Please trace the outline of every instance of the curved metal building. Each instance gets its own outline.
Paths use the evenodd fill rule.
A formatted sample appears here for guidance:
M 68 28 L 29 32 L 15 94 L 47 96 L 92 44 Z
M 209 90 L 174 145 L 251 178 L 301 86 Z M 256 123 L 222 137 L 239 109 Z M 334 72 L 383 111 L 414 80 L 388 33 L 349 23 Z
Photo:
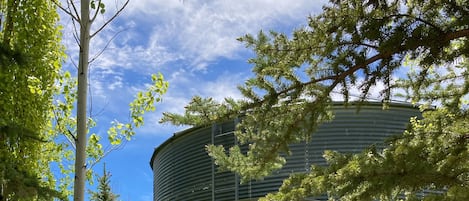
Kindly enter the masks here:
M 154 175 L 154 201 L 184 201 L 189 200 L 211 201 L 256 200 L 268 193 L 277 191 L 284 179 L 294 172 L 303 172 L 308 171 L 311 164 L 323 165 L 325 161 L 322 157 L 324 150 L 336 150 L 341 152 L 354 153 L 359 152 L 373 143 L 378 147 L 383 147 L 383 141 L 391 135 L 402 133 L 409 121 L 410 117 L 420 115 L 419 109 L 406 104 L 392 103 L 389 109 L 383 111 L 381 103 L 369 103 L 362 105 L 359 110 L 352 104 L 345 108 L 342 103 L 336 103 L 333 108 L 335 117 L 331 122 L 325 123 L 313 134 L 310 142 L 291 145 L 292 156 L 287 157 L 287 164 L 280 170 L 261 181 L 254 181 L 244 184 L 239 184 L 239 178 L 232 172 L 220 172 L 205 151 L 205 144 L 222 144 L 228 147 L 236 142 L 233 133 L 236 122 L 227 122 L 207 127 L 196 127 L 177 133 L 156 148 L 151 158 L 150 164 Z M 322 200 L 320 197 L 312 200 Z

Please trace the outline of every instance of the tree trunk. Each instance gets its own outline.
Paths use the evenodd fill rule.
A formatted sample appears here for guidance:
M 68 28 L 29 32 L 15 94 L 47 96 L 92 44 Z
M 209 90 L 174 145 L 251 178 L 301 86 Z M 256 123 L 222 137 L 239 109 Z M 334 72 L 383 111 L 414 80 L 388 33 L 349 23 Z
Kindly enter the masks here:
M 90 4 L 89 0 L 81 0 L 81 8 L 80 31 L 80 46 L 78 70 L 78 86 L 77 109 L 77 136 L 75 141 L 76 145 L 75 173 L 74 188 L 74 201 L 84 201 L 84 197 L 86 176 L 86 155 L 87 133 L 87 104 L 88 74 L 88 67 L 90 35 L 90 24 L 91 24 L 89 16 L 90 10 Z
M 16 0 L 11 0 L 7 1 L 7 6 L 6 11 L 7 9 L 6 19 L 4 27 L 3 39 L 3 43 L 5 46 L 6 47 L 11 48 L 10 41 L 13 30 L 14 23 L 13 22 L 13 17 L 12 15 L 17 12 L 16 11 L 18 6 L 18 1 Z

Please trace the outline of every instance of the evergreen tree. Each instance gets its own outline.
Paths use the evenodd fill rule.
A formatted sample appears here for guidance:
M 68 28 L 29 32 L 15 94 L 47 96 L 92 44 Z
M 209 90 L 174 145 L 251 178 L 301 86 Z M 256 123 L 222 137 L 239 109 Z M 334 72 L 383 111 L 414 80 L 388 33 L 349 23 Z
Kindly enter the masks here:
M 91 192 L 91 196 L 90 200 L 95 201 L 115 201 L 118 199 L 119 195 L 112 193 L 110 182 L 111 182 L 111 173 L 107 171 L 106 170 L 106 166 L 104 162 L 103 171 L 103 175 L 97 179 L 98 181 L 98 187 L 97 192 Z
M 200 126 L 228 120 L 244 115 L 235 132 L 239 145 L 228 148 L 211 145 L 207 146 L 208 153 L 221 168 L 239 173 L 243 181 L 261 178 L 282 167 L 285 161 L 281 153 L 290 154 L 288 144 L 308 140 L 321 123 L 334 117 L 331 111 L 332 93 L 341 92 L 346 105 L 351 96 L 350 89 L 355 88 L 361 89 L 360 101 L 366 101 L 373 86 L 380 85 L 385 87 L 379 95 L 385 109 L 399 90 L 402 96 L 412 103 L 419 104 L 424 112 L 424 120 L 411 119 L 409 128 L 401 135 L 389 141 L 389 147 L 382 151 L 371 148 L 360 154 L 350 155 L 327 151 L 324 155 L 329 163 L 328 167 L 311 166 L 311 172 L 293 175 L 285 181 L 279 193 L 268 195 L 265 200 L 300 200 L 306 197 L 328 194 L 331 199 L 350 200 L 394 200 L 400 196 L 407 200 L 466 200 L 469 196 L 468 130 L 469 104 L 469 9 L 467 0 L 430 1 L 422 0 L 359 0 L 343 1 L 331 0 L 319 15 L 308 17 L 308 27 L 301 28 L 288 35 L 272 31 L 268 34 L 261 31 L 257 36 L 247 35 L 239 39 L 256 52 L 256 57 L 249 60 L 253 65 L 254 76 L 238 88 L 244 96 L 243 100 L 226 99 L 220 103 L 210 98 L 194 97 L 183 114 L 166 113 L 161 121 L 170 123 Z M 415 196 L 425 189 L 435 189 L 423 197 Z M 247 146 L 249 151 L 241 151 L 241 145 Z M 437 106 L 428 111 L 430 105 Z

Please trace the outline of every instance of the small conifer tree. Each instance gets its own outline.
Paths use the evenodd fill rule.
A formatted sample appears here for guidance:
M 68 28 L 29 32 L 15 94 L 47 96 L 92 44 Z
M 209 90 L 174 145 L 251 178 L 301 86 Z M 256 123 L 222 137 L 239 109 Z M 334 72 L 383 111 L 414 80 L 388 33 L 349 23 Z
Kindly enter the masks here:
M 106 170 L 106 164 L 104 163 L 103 171 L 103 175 L 102 176 L 98 178 L 98 187 L 97 192 L 90 192 L 91 195 L 90 200 L 95 201 L 115 201 L 118 199 L 119 195 L 113 193 L 111 189 L 110 183 L 111 173 L 107 171 Z

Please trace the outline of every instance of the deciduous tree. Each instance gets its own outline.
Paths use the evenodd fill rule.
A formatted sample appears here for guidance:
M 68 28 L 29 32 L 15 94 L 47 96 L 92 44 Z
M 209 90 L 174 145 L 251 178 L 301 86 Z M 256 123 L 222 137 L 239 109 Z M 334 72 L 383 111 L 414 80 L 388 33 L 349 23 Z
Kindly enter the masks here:
M 58 19 L 55 5 L 49 1 L 3 0 L 0 3 L 1 20 L 0 43 L 0 143 L 0 200 L 49 200 L 54 198 L 64 198 L 63 194 L 55 190 L 55 181 L 49 167 L 53 152 L 49 152 L 49 148 L 54 146 L 52 135 L 48 132 L 51 121 L 51 115 L 52 101 L 55 90 L 54 84 L 59 75 L 62 60 L 64 56 Z
M 64 6 L 58 2 L 54 1 L 72 20 L 73 24 L 76 25 L 75 30 L 79 30 L 79 33 L 75 33 L 79 50 L 79 57 L 78 57 L 76 94 L 67 94 L 68 90 L 63 91 L 69 102 L 63 104 L 67 112 L 60 112 L 65 118 L 60 119 L 64 121 L 59 127 L 62 133 L 66 135 L 75 150 L 74 183 L 73 187 L 74 191 L 73 196 L 74 201 L 84 201 L 85 185 L 86 179 L 90 177 L 93 164 L 97 162 L 107 153 L 103 151 L 102 144 L 99 143 L 101 136 L 96 134 L 88 134 L 89 128 L 94 125 L 94 121 L 87 115 L 88 83 L 90 44 L 91 39 L 99 33 L 121 13 L 128 4 L 130 0 L 124 0 L 122 5 L 118 5 L 118 10 L 101 24 L 96 24 L 96 28 L 92 33 L 91 28 L 99 15 L 105 13 L 105 5 L 102 0 L 81 0 L 79 11 L 74 0 L 66 0 Z M 108 131 L 108 138 L 111 145 L 117 145 L 121 143 L 122 139 L 129 140 L 135 133 L 134 128 L 143 125 L 143 115 L 146 111 L 150 111 L 155 109 L 154 103 L 161 101 L 161 95 L 165 93 L 167 88 L 167 82 L 163 81 L 163 77 L 160 73 L 159 75 L 152 75 L 153 84 L 144 92 L 139 92 L 136 98 L 130 105 L 130 111 L 131 119 L 129 123 L 125 123 L 113 122 L 112 126 Z M 69 113 L 73 107 L 74 100 L 76 100 L 76 118 L 73 118 Z M 73 119 L 76 123 L 69 121 Z
M 249 60 L 253 65 L 254 76 L 239 88 L 245 100 L 226 99 L 220 103 L 208 98 L 194 97 L 183 115 L 166 113 L 161 122 L 191 125 L 206 125 L 244 115 L 235 133 L 239 143 L 248 147 L 248 152 L 242 152 L 239 146 L 231 147 L 227 154 L 225 147 L 209 145 L 206 149 L 220 167 L 239 173 L 242 179 L 261 178 L 282 167 L 286 160 L 279 153 L 289 153 L 288 144 L 307 140 L 321 122 L 332 118 L 330 109 L 332 92 L 341 92 L 346 105 L 351 96 L 350 91 L 354 87 L 360 89 L 359 100 L 366 101 L 373 86 L 383 85 L 380 95 L 384 108 L 401 90 L 406 100 L 424 105 L 435 105 L 436 109 L 425 113 L 423 120 L 412 119 L 409 129 L 399 137 L 390 141 L 389 148 L 381 151 L 370 148 L 361 154 L 347 155 L 326 151 L 325 156 L 329 163 L 329 167 L 312 166 L 311 172 L 293 176 L 285 182 L 278 194 L 266 196 L 271 200 L 299 200 L 306 197 L 327 193 L 331 199 L 352 200 L 372 200 L 377 199 L 390 200 L 400 195 L 408 200 L 423 199 L 415 194 L 424 189 L 447 189 L 425 196 L 426 200 L 457 200 L 468 195 L 467 134 L 469 78 L 467 58 L 469 54 L 469 4 L 467 0 L 434 1 L 412 0 L 361 0 L 343 1 L 331 0 L 323 9 L 322 13 L 308 18 L 308 26 L 294 31 L 288 35 L 272 31 L 268 33 L 260 32 L 257 36 L 247 35 L 239 39 L 256 53 L 256 57 Z M 407 77 L 404 72 L 410 70 Z
M 118 121 L 123 118 L 117 117 L 111 124 L 106 133 L 87 133 L 98 124 L 89 116 L 87 122 L 88 131 L 87 132 L 86 164 L 85 180 L 93 182 L 93 167 L 100 162 L 100 160 L 113 151 L 122 148 L 126 141 L 130 141 L 135 134 L 134 129 L 144 125 L 144 113 L 156 110 L 155 103 L 160 102 L 164 93 L 166 92 L 168 85 L 161 74 L 156 74 L 151 76 L 152 84 L 142 91 L 138 92 L 129 106 L 129 112 L 128 121 Z M 53 111 L 54 123 L 50 131 L 55 134 L 54 136 L 57 143 L 53 150 L 57 153 L 57 157 L 52 161 L 56 161 L 61 174 L 59 174 L 60 184 L 59 189 L 67 195 L 71 195 L 70 189 L 73 189 L 72 178 L 74 174 L 74 168 L 73 164 L 75 160 L 74 153 L 76 150 L 75 142 L 77 133 L 76 118 L 74 114 L 77 94 L 77 80 L 71 76 L 70 72 L 64 72 L 57 83 L 58 93 L 57 99 L 53 107 Z

